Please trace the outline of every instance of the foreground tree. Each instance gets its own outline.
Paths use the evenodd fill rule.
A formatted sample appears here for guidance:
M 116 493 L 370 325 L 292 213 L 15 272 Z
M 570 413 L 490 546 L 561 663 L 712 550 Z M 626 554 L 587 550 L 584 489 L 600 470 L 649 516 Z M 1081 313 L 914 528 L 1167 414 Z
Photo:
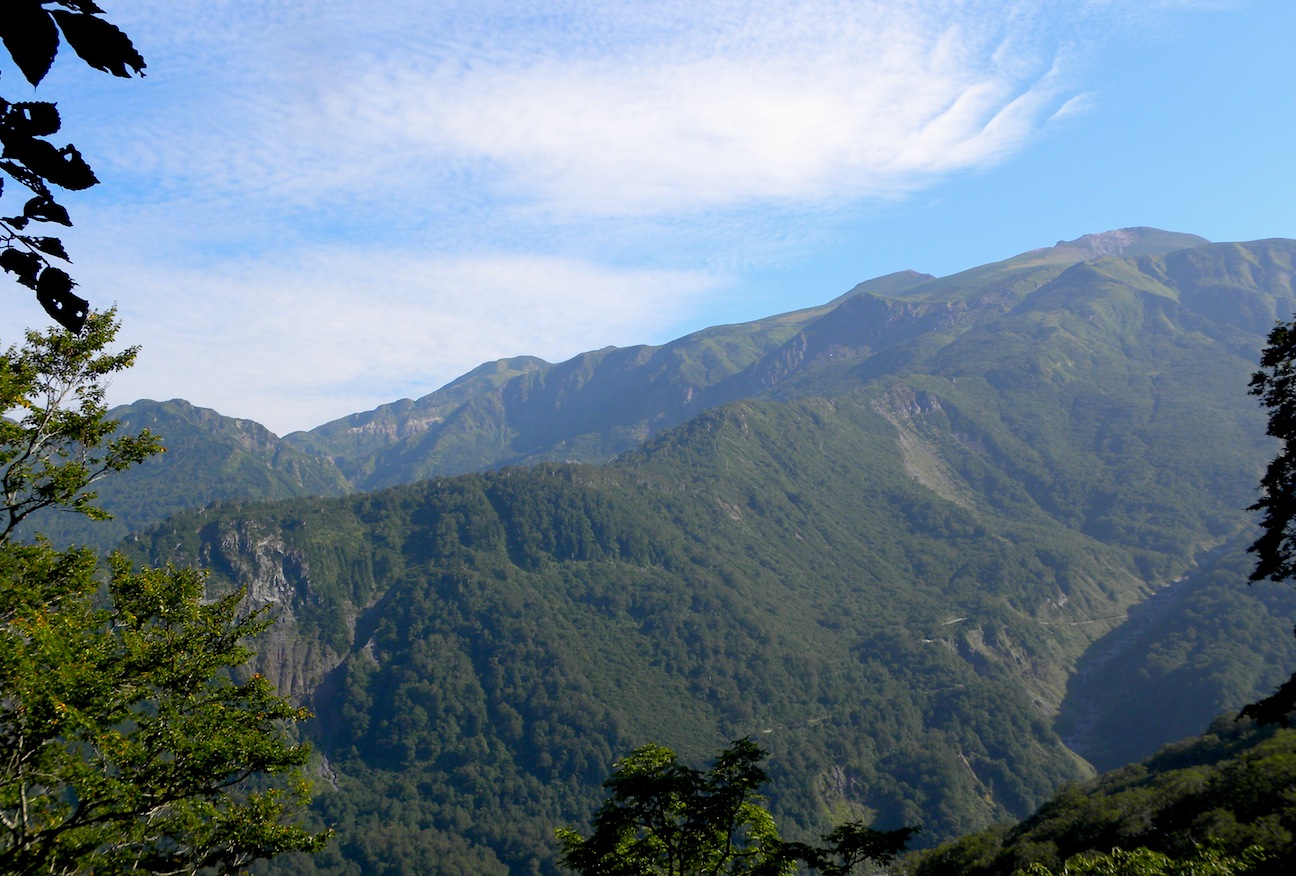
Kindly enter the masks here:
M 241 669 L 252 654 L 241 642 L 267 628 L 268 618 L 241 610 L 241 592 L 206 602 L 203 573 L 173 568 L 136 570 L 115 554 L 104 568 L 88 549 L 56 550 L 41 540 L 25 545 L 13 538 L 15 526 L 35 509 L 49 507 L 104 517 L 89 487 L 99 476 L 134 463 L 158 448 L 154 436 L 115 437 L 103 403 L 102 379 L 128 365 L 134 353 L 106 354 L 117 328 L 110 315 L 90 315 L 84 336 L 28 332 L 26 344 L 0 355 L 0 404 L 20 417 L 0 422 L 0 469 L 8 523 L 0 534 L 0 873 L 230 872 L 282 851 L 316 851 L 328 837 L 304 830 L 292 820 L 309 793 L 301 772 L 310 752 L 289 739 L 290 723 L 308 716 L 279 696 L 266 679 Z
M 1200 848 L 1194 856 L 1186 858 L 1174 858 L 1146 848 L 1127 850 L 1116 848 L 1107 853 L 1086 853 L 1071 857 L 1056 871 L 1037 863 L 1017 872 L 1016 876 L 1242 876 L 1267 859 L 1264 851 L 1253 847 L 1240 856 L 1227 855 L 1210 848 Z
M 848 876 L 858 867 L 870 862 L 880 868 L 888 868 L 906 848 L 913 835 L 918 832 L 918 827 L 905 827 L 890 831 L 879 831 L 857 821 L 843 824 L 821 837 L 826 844 L 823 848 L 799 844 L 787 844 L 787 854 L 826 876 Z
M 0 540 L 7 540 L 32 513 L 48 508 L 83 514 L 97 520 L 108 516 L 94 504 L 96 497 L 93 487 L 102 477 L 128 468 L 163 450 L 158 438 L 146 430 L 136 435 L 115 435 L 116 422 L 106 418 L 104 382 L 133 365 L 138 348 L 129 348 L 117 353 L 106 352 L 119 328 L 113 311 L 90 315 L 80 336 L 55 330 L 45 333 L 28 331 L 25 345 L 8 349 L 0 358 L 0 413 L 9 412 L 13 418 L 0 418 Z
M 1296 578 L 1296 321 L 1276 325 L 1269 335 L 1260 362 L 1260 369 L 1253 374 L 1249 392 L 1258 397 L 1268 412 L 1267 434 L 1279 440 L 1279 452 L 1269 464 L 1261 481 L 1261 497 L 1249 510 L 1262 512 L 1261 534 L 1248 550 L 1256 556 L 1256 565 L 1250 577 L 1251 581 L 1270 580 L 1281 583 Z M 1245 708 L 1242 714 L 1256 719 L 1259 723 L 1288 725 L 1290 713 L 1296 710 L 1296 673 L 1273 694 Z
M 252 654 L 239 643 L 266 628 L 268 620 L 240 614 L 241 593 L 203 603 L 204 576 L 190 569 L 147 569 L 135 573 L 119 555 L 110 561 L 109 608 L 95 609 L 99 587 L 96 558 L 87 550 L 61 552 L 39 545 L 6 545 L 0 552 L 0 747 L 0 873 L 188 873 L 209 867 L 228 872 L 279 852 L 317 849 L 323 839 L 285 821 L 291 807 L 305 803 L 308 788 L 298 774 L 290 789 L 249 790 L 253 776 L 292 773 L 306 763 L 308 748 L 288 742 L 285 724 L 308 717 L 306 711 L 290 707 L 259 674 L 237 683 L 224 670 L 244 664 Z
M 61 119 L 55 103 L 28 101 L 11 103 L 0 96 L 0 197 L 6 177 L 29 191 L 20 212 L 0 217 L 0 268 L 15 275 L 19 283 L 35 291 L 38 301 L 51 316 L 70 331 L 79 331 L 88 313 L 88 302 L 71 292 L 75 284 L 67 272 L 50 261 L 70 262 L 61 240 L 44 232 L 32 233 L 33 224 L 72 226 L 68 211 L 56 201 L 51 186 L 75 191 L 89 188 L 99 181 L 74 145 L 59 147 L 45 139 L 61 130 Z M 0 11 L 0 37 L 13 63 L 32 86 L 39 85 L 52 66 L 62 40 L 89 66 L 122 77 L 141 74 L 146 64 L 125 33 L 101 17 L 103 10 L 90 0 L 6 0 Z
M 643 745 L 621 760 L 604 784 L 610 795 L 592 819 L 593 830 L 588 838 L 571 829 L 558 830 L 562 863 L 583 876 L 719 876 L 724 873 L 769 876 L 794 872 L 798 860 L 830 876 L 844 876 L 869 859 L 885 866 L 902 850 L 915 830 L 911 827 L 883 833 L 853 822 L 826 835 L 827 848 L 783 842 L 759 791 L 769 780 L 759 765 L 765 753 L 749 739 L 742 739 L 720 753 L 709 772 L 702 772 L 679 763 L 673 751 L 658 745 Z

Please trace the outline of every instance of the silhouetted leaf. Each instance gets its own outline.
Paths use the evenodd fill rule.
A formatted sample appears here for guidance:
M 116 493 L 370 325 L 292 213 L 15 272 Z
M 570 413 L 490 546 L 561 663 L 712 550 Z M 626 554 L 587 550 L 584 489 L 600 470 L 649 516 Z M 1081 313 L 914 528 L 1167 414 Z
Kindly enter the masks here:
M 9 247 L 0 253 L 0 268 L 8 272 L 16 274 L 19 282 L 29 286 L 35 287 L 37 275 L 42 265 L 39 257 L 34 253 Z
M 47 254 L 52 255 L 67 261 L 71 261 L 60 239 L 53 237 L 44 236 L 42 237 L 23 237 L 22 240 L 31 246 Z
M 72 224 L 65 208 L 58 204 L 51 198 L 42 196 L 31 199 L 25 204 L 23 214 L 25 218 L 58 223 L 70 227 Z
M 53 10 L 52 13 L 69 45 L 90 66 L 123 78 L 129 78 L 132 70 L 140 75 L 146 65 L 144 60 L 125 33 L 109 22 L 90 14 L 75 13 L 64 10 Z
M 59 114 L 55 104 L 48 102 L 23 102 L 12 104 L 4 116 L 2 124 L 5 129 L 19 135 L 30 137 L 48 136 L 58 131 L 61 123 Z
M 35 86 L 42 80 L 50 68 L 58 49 L 58 33 L 48 11 L 42 8 L 37 0 L 8 0 L 4 13 L 0 17 L 0 36 L 14 61 L 30 83 Z
M 63 5 L 83 13 L 92 14 L 101 14 L 105 11 L 90 0 L 59 0 Z
M 47 313 L 67 329 L 78 334 L 84 325 L 88 314 L 89 302 L 70 292 L 74 284 L 68 274 L 57 268 L 50 267 L 41 272 L 37 287 L 37 298 Z
M 60 149 L 42 139 L 13 137 L 5 139 L 4 157 L 15 159 L 48 182 L 70 190 L 82 190 L 99 182 L 76 148 L 70 145 Z
M 31 190 L 35 194 L 41 197 L 50 197 L 48 187 L 43 179 L 19 162 L 7 159 L 0 159 L 0 170 Z
M 98 181 L 91 168 L 75 147 L 70 144 L 57 151 L 60 161 L 58 176 L 52 174 L 47 176 L 50 181 L 70 190 L 80 190 L 96 185 Z

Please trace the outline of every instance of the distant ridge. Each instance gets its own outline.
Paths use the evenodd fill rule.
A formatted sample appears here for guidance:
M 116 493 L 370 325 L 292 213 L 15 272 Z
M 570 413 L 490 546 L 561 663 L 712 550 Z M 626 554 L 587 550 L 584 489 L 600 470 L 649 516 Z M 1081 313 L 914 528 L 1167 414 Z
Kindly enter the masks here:
M 219 499 L 330 495 L 418 481 L 423 478 L 547 461 L 604 462 L 716 405 L 761 396 L 784 398 L 844 392 L 861 381 L 910 367 L 969 328 L 999 317 L 1068 270 L 1096 258 L 1150 260 L 1130 267 L 1145 280 L 1182 286 L 1185 302 L 1215 318 L 1245 325 L 1248 332 L 1264 332 L 1277 315 L 1265 289 L 1291 291 L 1282 258 L 1257 255 L 1282 252 L 1289 242 L 1277 240 L 1243 244 L 1210 244 L 1197 235 L 1137 227 L 1086 235 L 941 278 L 908 269 L 865 281 L 822 305 L 740 324 L 713 326 L 660 346 L 606 347 L 555 364 L 529 355 L 486 362 L 427 396 L 397 401 L 280 438 L 252 421 L 229 418 L 179 399 L 168 402 L 142 401 L 113 410 L 125 428 L 157 428 L 175 450 L 182 443 L 191 461 L 182 475 L 174 453 L 103 484 L 102 502 L 119 519 L 92 529 L 65 515 L 43 525 L 52 537 L 85 539 L 103 547 L 174 512 Z
M 129 534 L 178 512 L 201 508 L 215 501 L 234 499 L 279 499 L 303 496 L 339 496 L 351 491 L 351 487 L 331 460 L 292 447 L 256 421 L 226 417 L 213 410 L 197 407 L 180 398 L 163 402 L 144 400 L 112 409 L 110 417 L 119 421 L 119 432 L 137 432 L 146 428 L 163 437 L 164 452 L 131 469 L 96 484 L 101 504 L 114 515 L 111 521 L 91 521 L 79 515 L 48 511 L 34 516 L 23 531 L 39 531 L 57 544 L 82 543 L 107 551 Z
M 719 404 L 777 390 L 787 381 L 834 379 L 830 373 L 808 378 L 830 359 L 889 351 L 876 365 L 886 369 L 914 350 L 917 337 L 938 327 L 956 332 L 1014 305 L 1022 295 L 1072 264 L 1101 256 L 1158 256 L 1209 243 L 1199 236 L 1146 228 L 1127 228 L 1085 236 L 942 278 L 907 269 L 866 281 L 823 305 L 747 323 L 712 327 L 657 347 L 604 348 L 555 365 L 530 356 L 488 362 L 421 399 L 399 401 L 286 436 L 287 443 L 330 458 L 357 489 L 371 489 L 430 477 L 547 460 L 601 462 L 635 447 L 647 438 Z

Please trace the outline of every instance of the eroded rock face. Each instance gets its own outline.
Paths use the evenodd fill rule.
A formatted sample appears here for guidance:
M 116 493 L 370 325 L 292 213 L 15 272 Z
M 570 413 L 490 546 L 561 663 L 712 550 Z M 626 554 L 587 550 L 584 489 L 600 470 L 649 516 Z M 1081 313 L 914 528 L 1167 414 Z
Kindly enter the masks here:
M 320 680 L 341 662 L 343 654 L 323 643 L 318 636 L 299 634 L 299 618 L 303 605 L 320 603 L 319 594 L 312 588 L 309 566 L 301 549 L 289 544 L 280 533 L 262 533 L 254 522 L 241 521 L 215 533 L 205 546 L 206 563 L 235 585 L 246 589 L 245 606 L 248 611 L 266 610 L 275 622 L 253 645 L 256 652 L 254 666 L 297 704 L 308 704 Z
M 309 569 L 301 550 L 289 547 L 280 534 L 264 534 L 257 532 L 254 524 L 244 521 L 233 528 L 219 532 L 215 547 L 216 555 L 208 558 L 240 585 L 246 587 L 249 606 L 258 609 L 274 604 L 277 608 L 277 617 L 282 622 L 293 623 L 293 602 L 310 597 Z

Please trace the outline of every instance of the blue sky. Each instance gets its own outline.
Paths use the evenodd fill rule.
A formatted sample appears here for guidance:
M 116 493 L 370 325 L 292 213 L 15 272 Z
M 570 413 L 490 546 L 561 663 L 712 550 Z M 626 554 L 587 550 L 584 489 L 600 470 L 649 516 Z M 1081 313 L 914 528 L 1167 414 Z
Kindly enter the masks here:
M 149 61 L 145 79 L 115 80 L 64 57 L 35 92 L 2 67 L 6 98 L 57 100 L 65 128 L 104 184 L 63 198 L 77 225 L 66 235 L 81 293 L 97 305 L 118 303 L 125 341 L 143 346 L 138 367 L 113 383 L 112 402 L 179 397 L 286 433 L 397 399 L 424 395 L 485 360 L 527 354 L 555 361 L 611 344 L 661 343 L 696 329 L 823 303 L 870 277 L 908 268 L 942 275 L 1087 233 L 1145 224 L 1226 241 L 1296 236 L 1296 4 L 1286 0 L 809 0 L 776 2 L 401 0 L 99 0 Z M 0 315 L 0 340 L 48 319 L 16 285 Z

